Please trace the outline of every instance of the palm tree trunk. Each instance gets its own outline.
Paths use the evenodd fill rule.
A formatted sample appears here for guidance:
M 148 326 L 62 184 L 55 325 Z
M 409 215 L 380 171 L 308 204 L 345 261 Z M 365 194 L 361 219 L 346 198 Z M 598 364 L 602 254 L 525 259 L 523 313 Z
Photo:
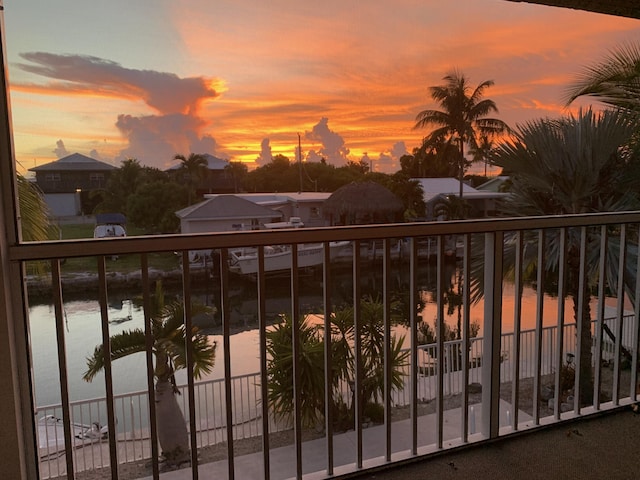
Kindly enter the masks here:
M 580 272 L 579 263 L 579 253 L 576 253 L 575 248 L 570 248 L 568 257 L 569 277 L 570 278 L 569 285 L 568 294 L 572 296 L 573 303 L 574 317 L 576 321 L 576 325 L 581 324 L 581 348 L 579 359 L 580 371 L 575 374 L 579 376 L 580 399 L 579 399 L 581 406 L 593 405 L 593 380 L 592 357 L 591 311 L 590 306 L 591 294 L 589 293 L 588 282 L 583 282 L 583 289 L 582 293 L 584 300 L 584 305 L 581 312 L 578 305 Z
M 460 139 L 460 150 L 459 173 L 459 197 L 462 201 L 463 195 L 463 191 L 464 169 L 464 145 L 462 141 L 462 139 Z
M 156 409 L 158 437 L 163 456 L 169 465 L 178 465 L 189 461 L 190 457 L 189 438 L 183 414 L 179 406 L 173 386 L 167 377 L 159 378 L 156 383 Z

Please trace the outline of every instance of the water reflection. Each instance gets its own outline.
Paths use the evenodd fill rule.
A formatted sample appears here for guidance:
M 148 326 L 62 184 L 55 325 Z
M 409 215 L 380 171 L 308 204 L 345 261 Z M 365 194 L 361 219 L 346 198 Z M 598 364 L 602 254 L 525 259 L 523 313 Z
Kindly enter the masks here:
M 102 373 L 90 384 L 81 380 L 86 367 L 86 359 L 102 341 L 100 313 L 97 295 L 64 299 L 65 328 L 63 333 L 65 340 L 70 395 L 72 401 L 105 396 Z M 258 372 L 258 313 L 257 286 L 255 280 L 233 275 L 230 279 L 230 322 L 232 334 L 230 338 L 231 371 L 233 376 Z M 60 402 L 60 391 L 54 310 L 52 305 L 32 299 L 29 313 L 36 402 L 40 406 Z M 359 290 L 354 290 L 351 269 L 335 268 L 332 272 L 330 295 L 332 304 L 337 306 L 352 304 L 354 293 L 381 300 L 384 280 L 381 265 L 367 266 L 361 271 Z M 219 281 L 207 275 L 205 281 L 197 283 L 193 291 L 194 298 L 217 309 L 213 318 L 195 322 L 209 334 L 210 341 L 217 341 L 218 346 L 216 366 L 207 378 L 221 378 L 223 374 Z M 144 328 L 144 317 L 141 305 L 141 292 L 120 292 L 115 288 L 111 288 L 108 311 L 111 334 L 135 328 Z M 389 275 L 390 293 L 393 303 L 393 318 L 396 322 L 395 329 L 398 333 L 407 333 L 407 320 L 410 314 L 409 303 L 410 270 L 407 264 L 400 263 L 393 266 Z M 113 365 L 114 393 L 126 393 L 146 389 L 146 373 L 144 355 L 140 353 L 116 361 Z M 435 265 L 422 261 L 417 272 L 421 319 L 432 325 L 437 315 L 436 297 L 437 277 Z M 266 284 L 266 309 L 268 322 L 277 321 L 281 313 L 290 313 L 292 306 L 290 277 L 284 276 L 270 276 Z M 300 276 L 298 289 L 300 310 L 302 314 L 323 313 L 323 278 L 320 271 Z M 445 309 L 445 321 L 451 328 L 457 328 L 461 313 L 461 305 L 457 282 L 461 273 L 453 263 L 446 266 L 444 275 L 447 279 L 449 304 Z M 536 316 L 536 294 L 531 288 L 525 288 L 522 304 L 522 330 L 535 328 Z M 513 330 L 514 290 L 512 285 L 506 284 L 504 288 L 502 330 L 508 332 Z M 547 295 L 545 302 L 543 325 L 554 325 L 557 321 L 557 301 Z M 484 317 L 482 301 L 471 307 L 470 322 L 479 324 L 481 336 Z M 566 302 L 565 322 L 572 322 L 571 302 Z M 186 382 L 185 372 L 180 370 L 177 374 L 179 383 Z M 168 286 L 166 293 L 176 295 L 181 291 Z

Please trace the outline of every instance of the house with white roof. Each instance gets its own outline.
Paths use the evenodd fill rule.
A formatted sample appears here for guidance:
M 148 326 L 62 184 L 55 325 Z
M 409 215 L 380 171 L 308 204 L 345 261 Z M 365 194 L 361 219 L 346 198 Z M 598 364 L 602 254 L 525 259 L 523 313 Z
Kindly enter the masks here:
M 322 213 L 323 202 L 332 194 L 324 192 L 295 192 L 293 193 L 253 193 L 231 194 L 211 194 L 205 195 L 205 200 L 197 204 L 181 210 L 175 213 L 180 219 L 182 233 L 193 233 L 258 229 L 266 228 L 265 224 L 277 222 L 288 222 L 294 217 L 307 227 L 327 225 Z
M 197 204 L 181 209 L 174 214 L 180 219 L 181 233 L 199 233 L 246 230 L 261 229 L 265 223 L 283 221 L 282 213 L 231 194 L 226 195 L 214 195 Z
M 423 197 L 427 206 L 426 211 L 426 218 L 428 221 L 437 219 L 434 215 L 433 210 L 436 204 L 450 196 L 458 197 L 460 194 L 460 184 L 458 179 L 452 178 L 412 178 L 421 185 L 423 192 Z M 508 195 L 507 193 L 477 189 L 463 183 L 462 198 L 470 204 L 471 208 L 471 216 L 476 218 L 481 217 L 487 217 L 495 215 L 496 207 L 496 202 L 500 199 Z

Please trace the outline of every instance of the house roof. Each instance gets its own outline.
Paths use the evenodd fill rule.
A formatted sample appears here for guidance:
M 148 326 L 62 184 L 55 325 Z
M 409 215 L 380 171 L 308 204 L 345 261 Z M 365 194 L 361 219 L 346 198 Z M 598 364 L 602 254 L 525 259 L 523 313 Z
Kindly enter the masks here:
M 423 190 L 423 197 L 425 202 L 428 203 L 435 199 L 443 196 L 452 195 L 458 196 L 460 192 L 460 184 L 458 179 L 452 178 L 412 178 L 420 184 Z M 478 190 L 464 183 L 463 184 L 463 198 L 470 199 L 483 199 L 503 197 L 508 194 L 498 192 Z
M 281 216 L 281 213 L 234 195 L 217 195 L 197 204 L 187 207 L 174 213 L 181 219 L 196 220 L 210 220 L 214 219 L 219 220 L 231 218 L 233 219 L 252 218 L 265 218 L 270 219 Z
M 46 164 L 31 168 L 28 170 L 37 172 L 42 171 L 110 171 L 115 170 L 118 168 L 109 164 L 78 153 L 75 153 Z
M 239 193 L 234 195 L 259 205 L 280 205 L 290 203 L 323 202 L 331 196 L 331 192 L 284 192 L 282 193 Z M 205 198 L 213 198 L 221 194 L 205 194 Z
M 480 185 L 475 188 L 481 191 L 500 192 L 500 189 L 505 182 L 510 178 L 509 176 L 501 175 L 495 177 Z

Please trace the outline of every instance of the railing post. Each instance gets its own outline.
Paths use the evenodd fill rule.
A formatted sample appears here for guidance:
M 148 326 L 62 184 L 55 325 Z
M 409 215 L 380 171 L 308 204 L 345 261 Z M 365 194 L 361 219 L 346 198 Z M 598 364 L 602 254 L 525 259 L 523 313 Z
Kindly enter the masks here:
M 482 394 L 482 416 L 481 433 L 488 438 L 498 437 L 499 422 L 500 358 L 502 297 L 503 242 L 504 233 L 500 232 L 485 233 L 484 321 L 483 331 Z

